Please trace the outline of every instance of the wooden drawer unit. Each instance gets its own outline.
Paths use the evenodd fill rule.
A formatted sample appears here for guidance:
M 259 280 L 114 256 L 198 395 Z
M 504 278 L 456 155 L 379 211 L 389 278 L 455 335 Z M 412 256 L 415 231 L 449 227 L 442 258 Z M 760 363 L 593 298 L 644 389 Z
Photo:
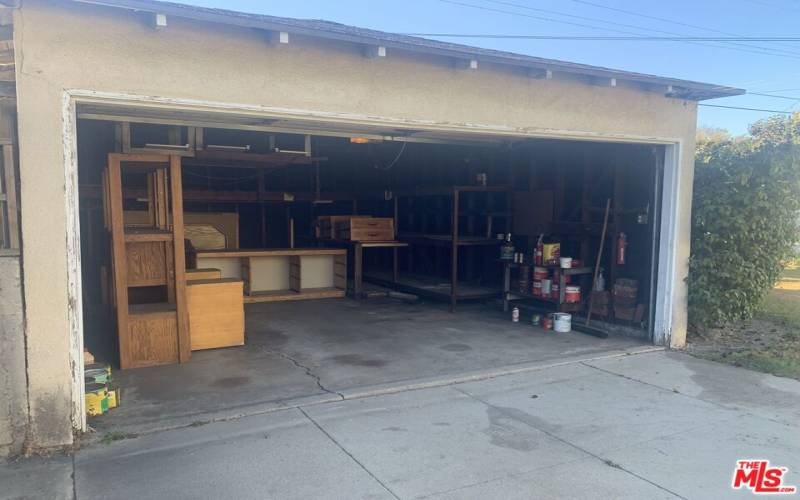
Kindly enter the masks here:
M 394 220 L 391 218 L 352 218 L 347 220 L 341 221 L 336 223 L 335 230 L 336 239 L 356 241 L 391 241 L 395 239 L 394 226 Z
M 335 229 L 339 223 L 347 221 L 351 219 L 368 219 L 372 217 L 368 215 L 338 215 L 334 216 L 321 216 L 317 217 L 316 235 L 318 239 L 336 239 Z
M 187 300 L 189 320 L 191 351 L 244 345 L 244 326 L 243 281 L 235 279 L 212 279 L 192 281 L 187 287 Z

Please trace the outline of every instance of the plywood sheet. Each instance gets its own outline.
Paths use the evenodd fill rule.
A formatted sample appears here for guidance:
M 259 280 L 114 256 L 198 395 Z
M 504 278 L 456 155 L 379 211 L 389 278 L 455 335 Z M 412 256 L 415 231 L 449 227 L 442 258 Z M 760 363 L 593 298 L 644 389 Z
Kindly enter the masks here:
M 179 362 L 178 349 L 178 335 L 175 311 L 163 313 L 153 314 L 130 314 L 128 322 L 129 336 L 130 368 L 133 368 L 175 363 Z
M 265 291 L 286 290 L 290 288 L 290 262 L 291 258 L 287 256 L 281 256 L 277 257 L 250 257 L 250 288 L 251 292 Z
M 127 262 L 128 286 L 150 286 L 166 284 L 167 281 L 166 256 L 163 242 L 130 242 L 126 244 L 126 258 Z

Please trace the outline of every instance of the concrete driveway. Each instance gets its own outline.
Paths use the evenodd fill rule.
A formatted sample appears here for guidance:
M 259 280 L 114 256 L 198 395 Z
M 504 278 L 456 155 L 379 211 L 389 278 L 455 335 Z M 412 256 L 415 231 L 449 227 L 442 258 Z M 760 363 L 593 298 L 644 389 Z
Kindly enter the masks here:
M 17 463 L 0 469 L 0 494 L 10 498 L 27 495 L 33 498 L 344 498 L 503 498 L 726 498 L 751 496 L 750 491 L 730 489 L 735 465 L 739 459 L 769 459 L 771 464 L 789 468 L 783 484 L 800 486 L 800 383 L 692 358 L 679 352 L 657 352 L 615 355 L 540 367 L 488 378 L 333 402 L 317 402 L 251 416 L 157 432 L 107 444 L 95 444 L 68 457 Z

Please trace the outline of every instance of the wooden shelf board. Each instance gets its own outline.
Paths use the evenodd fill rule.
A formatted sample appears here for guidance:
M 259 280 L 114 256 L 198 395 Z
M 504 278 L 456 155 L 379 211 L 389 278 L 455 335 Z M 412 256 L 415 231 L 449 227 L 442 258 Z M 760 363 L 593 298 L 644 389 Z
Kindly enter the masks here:
M 197 251 L 196 253 L 198 258 L 225 257 L 268 257 L 291 256 L 312 256 L 335 255 L 346 255 L 346 249 L 334 248 L 299 248 L 295 249 L 255 249 L 211 251 Z
M 176 310 L 175 304 L 171 303 L 154 303 L 150 304 L 137 304 L 129 306 L 129 316 L 148 316 L 169 314 L 170 315 L 175 314 Z
M 292 290 L 283 290 L 254 292 L 249 295 L 244 296 L 244 303 L 270 302 L 300 300 L 308 300 L 330 298 L 341 298 L 346 296 L 345 290 L 334 288 L 317 288 L 315 289 L 304 289 L 299 292 Z
M 172 232 L 163 230 L 151 229 L 126 228 L 125 233 L 125 242 L 158 242 L 171 241 L 173 237 Z
M 413 244 L 452 245 L 452 235 L 448 234 L 433 234 L 411 233 L 398 234 L 398 238 Z M 503 241 L 493 238 L 465 236 L 458 238 L 458 246 L 488 246 L 499 245 Z

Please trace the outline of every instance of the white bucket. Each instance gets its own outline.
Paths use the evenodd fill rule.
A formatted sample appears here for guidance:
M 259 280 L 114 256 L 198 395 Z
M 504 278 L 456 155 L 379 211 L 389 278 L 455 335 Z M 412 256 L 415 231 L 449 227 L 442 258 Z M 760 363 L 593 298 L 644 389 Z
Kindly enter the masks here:
M 570 257 L 560 257 L 560 266 L 561 268 L 568 269 L 572 267 L 572 258 Z
M 571 331 L 571 315 L 566 313 L 556 313 L 554 316 L 554 324 L 553 329 L 557 332 L 566 333 Z

